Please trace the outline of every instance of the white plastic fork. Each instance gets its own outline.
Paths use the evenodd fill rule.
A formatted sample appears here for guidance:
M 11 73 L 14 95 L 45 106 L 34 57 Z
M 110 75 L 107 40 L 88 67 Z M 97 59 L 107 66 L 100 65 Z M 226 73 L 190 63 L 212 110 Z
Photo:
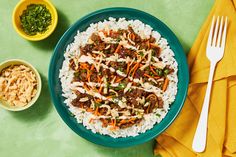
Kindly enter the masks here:
M 221 20 L 219 16 L 218 15 L 216 22 L 215 21 L 215 17 L 214 15 L 212 22 L 210 32 L 208 37 L 208 41 L 206 51 L 206 55 L 210 62 L 210 70 L 207 87 L 203 105 L 197 128 L 194 137 L 192 145 L 192 149 L 196 152 L 202 152 L 205 150 L 206 142 L 207 129 L 208 113 L 210 99 L 212 83 L 215 69 L 217 63 L 223 58 L 226 40 L 227 26 L 228 20 L 227 16 L 225 19 L 222 15 Z M 220 25 L 219 23 L 220 20 Z

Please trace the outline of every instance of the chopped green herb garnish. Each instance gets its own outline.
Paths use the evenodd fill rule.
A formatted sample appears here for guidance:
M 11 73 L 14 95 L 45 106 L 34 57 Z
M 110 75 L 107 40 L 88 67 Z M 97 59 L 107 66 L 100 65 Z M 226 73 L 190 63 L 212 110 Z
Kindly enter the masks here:
M 123 68 L 121 67 L 119 67 L 118 70 L 122 72 L 123 72 Z
M 152 56 L 151 61 L 155 62 L 154 58 Z
M 132 92 L 132 88 L 129 88 L 128 92 Z
M 80 72 L 75 72 L 74 75 L 74 77 L 79 77 L 80 76 Z
M 81 71 L 82 73 L 86 73 L 88 71 L 86 69 L 82 69 Z
M 21 26 L 24 32 L 29 35 L 32 36 L 37 34 L 38 33 L 43 33 L 47 30 L 49 25 L 51 25 L 52 19 L 51 14 L 44 4 L 30 4 L 29 6 L 28 4 L 26 11 L 25 9 L 20 17 Z
M 119 90 L 124 89 L 126 85 L 122 83 L 120 83 L 117 87 L 113 88 L 116 90 Z
M 96 108 L 102 105 L 101 103 L 95 103 L 95 108 Z
M 143 50 L 142 52 L 141 50 L 139 54 L 142 56 L 144 56 Z
M 152 56 L 155 56 L 155 52 L 156 53 L 152 48 Z
M 156 115 L 157 117 L 161 117 L 161 116 L 158 112 Z
M 159 76 L 163 76 L 163 72 L 162 69 L 156 69 L 156 71 L 158 75 Z
M 169 71 L 169 69 L 164 69 L 164 75 L 167 76 L 165 75 L 169 74 L 170 69 Z
M 121 40 L 122 39 L 118 38 L 117 37 L 116 42 L 120 42 Z

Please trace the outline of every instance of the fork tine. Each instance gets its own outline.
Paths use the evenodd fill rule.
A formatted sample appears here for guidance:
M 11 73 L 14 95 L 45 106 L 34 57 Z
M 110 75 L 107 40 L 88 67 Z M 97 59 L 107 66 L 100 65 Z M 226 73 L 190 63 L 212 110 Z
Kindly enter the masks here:
M 215 16 L 213 16 L 212 22 L 209 34 L 208 38 L 208 42 L 207 45 L 210 46 L 211 46 L 212 40 L 213 29 L 214 29 Z
M 221 48 L 223 48 L 224 49 L 226 41 L 227 25 L 228 23 L 228 18 L 227 16 L 224 24 L 224 30 L 222 38 Z
M 222 34 L 223 24 L 224 18 L 222 15 L 220 22 L 220 27 L 217 41 L 217 47 L 220 47 L 221 45 L 220 46 Z
M 218 33 L 219 17 L 218 15 L 217 20 L 215 25 L 214 34 L 212 45 L 215 46 L 216 46 L 216 41 Z

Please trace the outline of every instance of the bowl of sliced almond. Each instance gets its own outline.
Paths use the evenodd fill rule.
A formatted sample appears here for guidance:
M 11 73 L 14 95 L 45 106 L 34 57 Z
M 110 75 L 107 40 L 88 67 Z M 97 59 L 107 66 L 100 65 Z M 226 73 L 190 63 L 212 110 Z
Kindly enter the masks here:
M 37 100 L 40 94 L 41 90 L 41 79 L 39 74 L 35 68 L 29 63 L 25 61 L 17 59 L 13 59 L 5 61 L 4 62 L 0 64 L 0 106 L 5 109 L 7 110 L 14 111 L 21 111 L 26 109 L 33 105 Z

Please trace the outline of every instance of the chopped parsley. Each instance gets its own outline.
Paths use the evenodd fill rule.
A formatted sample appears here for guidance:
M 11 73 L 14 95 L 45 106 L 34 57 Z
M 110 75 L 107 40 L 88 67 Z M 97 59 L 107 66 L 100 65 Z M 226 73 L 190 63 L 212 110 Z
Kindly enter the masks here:
M 29 35 L 32 36 L 37 35 L 35 34 L 40 33 L 42 34 L 46 31 L 48 30 L 49 25 L 51 25 L 52 21 L 51 13 L 49 11 L 44 4 L 31 4 L 27 6 L 26 11 L 25 9 L 20 17 L 21 26 L 24 32 Z

